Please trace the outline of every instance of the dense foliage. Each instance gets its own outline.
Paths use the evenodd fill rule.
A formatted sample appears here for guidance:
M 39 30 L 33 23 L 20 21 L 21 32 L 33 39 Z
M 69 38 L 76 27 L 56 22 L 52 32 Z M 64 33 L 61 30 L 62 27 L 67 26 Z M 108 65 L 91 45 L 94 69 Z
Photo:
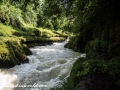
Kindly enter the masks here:
M 10 25 L 15 28 L 19 28 L 21 30 L 26 33 L 26 27 L 28 31 L 28 33 L 32 36 L 33 36 L 33 32 L 36 37 L 40 36 L 47 37 L 48 37 L 56 35 L 55 33 L 51 34 L 47 32 L 47 35 L 45 31 L 41 36 L 41 29 L 37 29 L 41 27 L 43 28 L 47 28 L 57 30 L 61 29 L 65 31 L 68 31 L 72 33 L 70 40 L 66 47 L 70 48 L 76 51 L 78 51 L 82 53 L 86 53 L 86 58 L 84 59 L 78 59 L 74 65 L 70 75 L 70 78 L 68 80 L 67 86 L 72 86 L 68 88 L 72 89 L 71 90 L 76 87 L 80 88 L 80 90 L 83 90 L 82 87 L 93 87 L 95 88 L 90 90 L 115 90 L 119 90 L 120 84 L 120 60 L 119 62 L 120 56 L 120 16 L 120 1 L 114 0 L 3 0 L 1 1 L 0 2 L 0 22 L 6 25 Z M 4 36 L 4 31 L 0 31 L 0 36 Z M 67 88 L 69 87 L 64 87 L 63 86 L 63 90 Z M 21 33 L 15 33 L 14 34 L 18 35 Z M 89 83 L 93 82 L 94 82 L 93 85 Z M 89 81 L 85 79 L 86 77 Z M 99 79 L 97 81 L 97 78 L 101 78 Z M 86 86 L 86 81 L 88 86 Z M 105 86 L 102 83 L 104 82 Z M 34 27 L 38 27 L 38 28 L 34 28 Z M 62 90 L 61 87 L 60 90 Z M 31 32 L 32 29 L 32 34 Z M 92 79 L 93 81 L 90 80 Z
M 45 0 L 23 0 L 25 1 L 21 0 L 4 0 L 0 2 L 0 20 L 3 24 L 4 23 L 8 25 L 11 25 L 15 27 L 19 27 L 18 28 L 22 27 L 27 24 L 28 25 L 34 26 L 47 28 L 56 30 L 63 29 L 65 30 L 66 25 L 67 27 L 68 22 L 64 12 L 65 12 L 64 8 L 61 6 L 63 5 L 61 5 L 59 0 L 56 1 L 52 0 L 53 1 Z
M 64 29 L 64 27 L 67 22 L 66 22 L 67 20 L 65 16 L 59 16 L 58 18 L 58 14 L 54 12 L 52 14 L 52 11 L 49 12 L 49 11 L 51 4 L 49 7 L 49 2 L 46 0 L 47 1 L 39 0 L 1 0 L 0 3 L 0 68 L 9 68 L 19 64 L 28 62 L 26 55 L 28 55 L 32 54 L 28 47 L 34 46 L 37 45 L 42 45 L 51 44 L 52 42 L 63 41 L 67 38 L 67 35 L 60 29 Z M 57 5 L 57 2 L 55 2 L 54 5 Z M 58 10 L 57 8 L 56 10 Z
M 75 31 L 75 32 L 80 33 L 71 38 L 71 40 L 68 44 L 67 47 L 71 48 L 77 51 L 84 52 L 86 53 L 86 58 L 77 60 L 72 69 L 70 77 L 68 81 L 72 87 L 72 89 L 76 87 L 79 87 L 75 89 L 78 90 L 88 90 L 86 89 L 95 90 L 99 90 L 97 89 L 104 90 L 119 90 L 120 88 L 120 70 L 119 72 L 120 66 L 120 29 L 120 17 L 119 11 L 120 7 L 120 2 L 115 0 L 77 0 L 74 2 L 72 2 L 74 7 L 73 6 L 72 12 L 75 16 L 75 19 L 73 24 Z

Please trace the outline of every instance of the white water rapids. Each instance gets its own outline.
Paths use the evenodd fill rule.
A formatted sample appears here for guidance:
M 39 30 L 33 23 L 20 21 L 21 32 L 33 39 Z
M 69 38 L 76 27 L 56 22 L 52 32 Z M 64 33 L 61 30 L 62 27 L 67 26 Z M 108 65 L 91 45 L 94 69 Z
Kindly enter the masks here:
M 69 75 L 72 68 L 72 66 L 76 59 L 80 57 L 80 56 L 83 57 L 86 55 L 78 53 L 66 48 L 64 48 L 64 46 L 66 43 L 67 42 L 63 42 L 61 43 L 53 43 L 53 45 L 41 46 L 37 46 L 33 48 L 30 48 L 33 54 L 34 55 L 28 56 L 29 60 L 29 63 L 20 65 L 16 65 L 15 67 L 8 69 L 0 69 L 0 90 L 48 90 L 52 87 L 55 87 L 60 81 L 61 83 L 61 78 L 65 78 Z M 13 87 L 14 84 L 14 86 L 17 85 L 35 85 L 37 86 L 35 87 Z M 37 87 L 38 84 L 39 87 Z

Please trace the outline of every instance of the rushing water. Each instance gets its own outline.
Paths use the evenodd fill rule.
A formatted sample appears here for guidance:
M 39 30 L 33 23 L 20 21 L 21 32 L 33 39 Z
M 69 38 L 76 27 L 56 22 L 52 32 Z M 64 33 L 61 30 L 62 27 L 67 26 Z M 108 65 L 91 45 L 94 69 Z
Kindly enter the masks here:
M 69 74 L 72 68 L 72 66 L 76 59 L 80 57 L 80 56 L 83 57 L 86 55 L 78 53 L 66 48 L 64 48 L 64 45 L 67 43 L 65 42 L 62 43 L 54 43 L 53 45 L 41 46 L 37 46 L 33 48 L 30 48 L 33 53 L 33 55 L 29 56 L 28 57 L 30 61 L 29 63 L 20 65 L 16 65 L 15 67 L 8 69 L 1 69 L 0 72 L 0 90 L 48 90 L 52 87 L 56 86 L 60 81 L 61 83 L 61 78 L 65 78 L 70 75 Z M 32 85 L 34 86 L 30 86 L 22 87 L 22 85 Z M 13 85 L 18 85 L 20 86 L 13 87 Z

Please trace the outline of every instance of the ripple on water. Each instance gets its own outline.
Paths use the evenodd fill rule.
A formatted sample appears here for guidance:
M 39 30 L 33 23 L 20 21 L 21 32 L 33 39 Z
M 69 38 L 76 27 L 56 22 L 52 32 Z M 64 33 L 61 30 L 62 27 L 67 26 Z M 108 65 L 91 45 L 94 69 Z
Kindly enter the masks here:
M 41 46 L 37 46 L 33 48 L 30 48 L 33 53 L 33 55 L 29 56 L 28 57 L 30 61 L 28 64 L 17 65 L 14 67 L 9 69 L 5 69 L 0 72 L 0 84 L 3 84 L 4 81 L 4 85 L 8 85 L 12 83 L 13 84 L 19 84 L 19 83 L 23 85 L 31 84 L 32 86 L 34 83 L 43 84 L 44 84 L 48 86 L 48 89 L 46 90 L 49 90 L 49 88 L 55 86 L 58 82 L 62 81 L 60 79 L 60 77 L 62 77 L 64 78 L 68 76 L 72 68 L 72 66 L 76 59 L 80 57 L 80 55 L 84 57 L 85 55 L 86 54 L 82 55 L 79 53 L 78 53 L 66 48 L 64 48 L 64 45 L 67 43 L 65 42 L 61 43 L 54 43 L 53 45 Z M 34 88 L 14 88 L 13 90 L 34 90 Z M 4 87 L 1 89 L 0 87 L 0 90 L 11 90 L 13 89 L 12 88 L 7 89 Z M 9 76 L 4 76 L 7 75 Z

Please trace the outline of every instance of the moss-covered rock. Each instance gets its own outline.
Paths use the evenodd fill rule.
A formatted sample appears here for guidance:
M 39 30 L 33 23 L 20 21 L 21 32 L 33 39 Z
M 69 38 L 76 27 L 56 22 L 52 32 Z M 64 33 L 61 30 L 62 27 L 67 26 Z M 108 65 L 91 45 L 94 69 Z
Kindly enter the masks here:
M 0 54 L 0 68 L 8 68 L 12 67 L 16 65 L 18 65 L 22 63 L 27 63 L 28 61 L 28 60 L 24 51 L 25 51 L 23 48 L 22 44 L 19 43 L 21 42 L 16 41 L 8 40 L 10 41 L 6 41 L 4 42 L 3 40 L 3 44 L 5 45 L 0 46 L 2 49 L 0 49 L 1 53 Z M 3 52 L 2 50 L 3 48 Z
M 120 74 L 119 76 L 120 70 L 119 72 L 120 67 L 119 65 L 120 61 L 118 61 L 120 58 L 116 57 L 116 58 L 111 59 L 109 63 L 108 61 L 98 58 L 100 59 L 96 59 L 92 58 L 91 59 L 87 58 L 79 58 L 74 64 L 72 70 L 70 74 L 70 76 L 67 81 L 68 81 L 69 86 L 71 86 L 71 90 L 75 89 L 76 90 L 90 90 L 88 89 L 95 90 L 99 90 L 97 89 L 104 90 L 119 90 L 120 88 L 120 83 L 118 78 L 120 78 Z

